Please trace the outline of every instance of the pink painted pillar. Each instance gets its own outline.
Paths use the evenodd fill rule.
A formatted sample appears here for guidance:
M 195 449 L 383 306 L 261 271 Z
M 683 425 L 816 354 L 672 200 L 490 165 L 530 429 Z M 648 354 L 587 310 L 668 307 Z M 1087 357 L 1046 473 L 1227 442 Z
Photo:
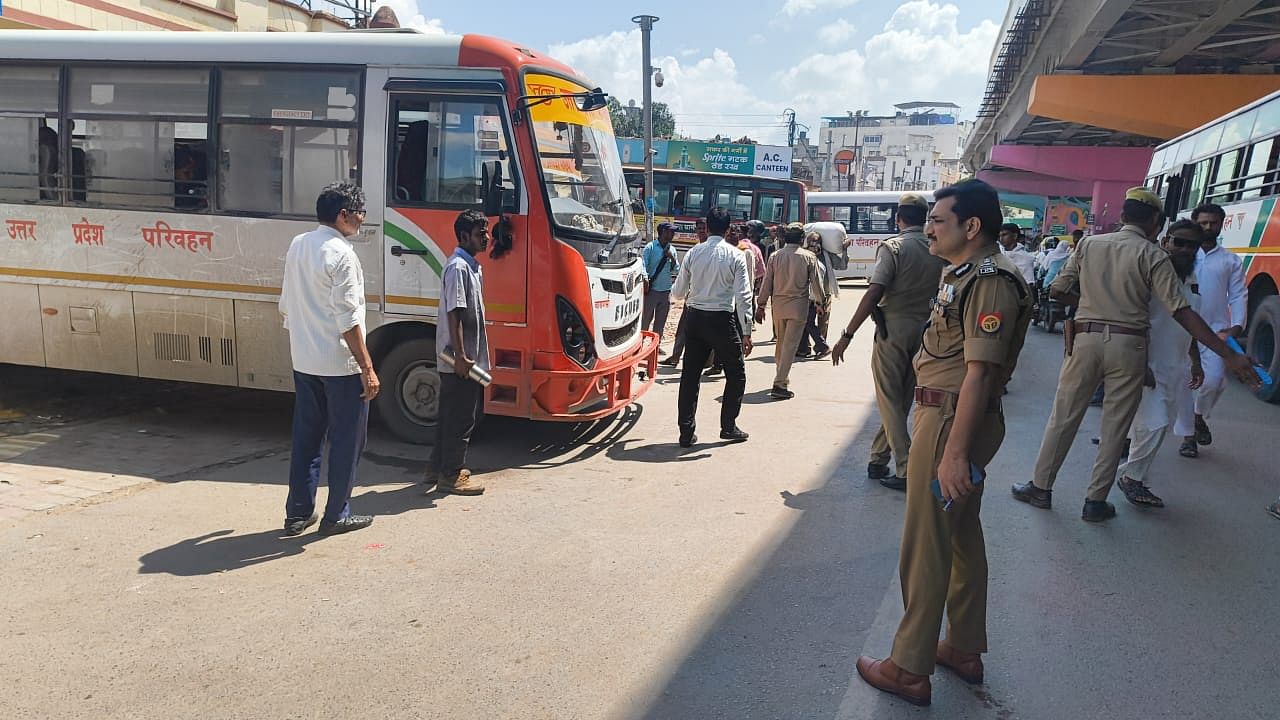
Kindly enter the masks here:
M 1093 183 L 1091 210 L 1095 218 L 1092 233 L 1110 232 L 1120 220 L 1120 216 L 1125 194 L 1128 189 L 1141 184 L 1141 179 L 1130 181 L 1097 181 Z

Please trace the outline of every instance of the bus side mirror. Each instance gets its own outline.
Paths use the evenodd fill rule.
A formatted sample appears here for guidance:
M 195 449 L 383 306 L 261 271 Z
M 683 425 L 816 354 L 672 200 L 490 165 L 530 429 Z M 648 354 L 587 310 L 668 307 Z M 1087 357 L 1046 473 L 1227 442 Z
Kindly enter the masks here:
M 575 95 L 576 104 L 580 111 L 585 112 L 591 112 L 603 108 L 607 106 L 607 94 L 600 88 L 598 87 L 584 93 L 580 93 Z
M 482 211 L 486 217 L 495 217 L 501 214 L 503 203 L 502 165 L 500 161 L 486 161 L 481 163 L 481 189 Z

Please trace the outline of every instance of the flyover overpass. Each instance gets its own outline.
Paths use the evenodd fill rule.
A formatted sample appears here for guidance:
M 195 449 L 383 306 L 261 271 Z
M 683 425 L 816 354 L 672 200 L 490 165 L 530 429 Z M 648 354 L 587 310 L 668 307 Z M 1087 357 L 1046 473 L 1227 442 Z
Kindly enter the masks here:
M 1012 0 L 991 60 L 987 89 L 963 158 L 965 165 L 1003 191 L 1045 196 L 1070 196 L 1091 198 L 1096 231 L 1117 221 L 1124 189 L 1143 181 L 1153 147 L 1280 88 L 1280 0 Z

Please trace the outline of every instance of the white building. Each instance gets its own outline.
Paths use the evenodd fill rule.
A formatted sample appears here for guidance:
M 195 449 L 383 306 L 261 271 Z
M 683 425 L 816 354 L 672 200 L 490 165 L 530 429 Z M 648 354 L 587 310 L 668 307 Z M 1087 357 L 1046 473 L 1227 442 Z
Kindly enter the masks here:
M 891 116 L 880 116 L 858 113 L 823 118 L 816 147 L 821 165 L 818 182 L 822 190 L 929 190 L 959 181 L 961 172 L 960 158 L 974 122 L 958 120 L 959 105 L 940 102 L 908 102 L 895 105 L 897 112 Z

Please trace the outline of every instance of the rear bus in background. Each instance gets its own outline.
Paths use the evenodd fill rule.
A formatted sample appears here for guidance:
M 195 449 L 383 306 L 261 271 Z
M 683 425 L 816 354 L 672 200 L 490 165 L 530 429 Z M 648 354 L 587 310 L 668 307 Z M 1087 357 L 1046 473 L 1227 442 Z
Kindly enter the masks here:
M 803 221 L 807 190 L 801 181 L 756 176 L 663 168 L 654 168 L 654 189 L 655 223 L 670 222 L 677 228 L 673 243 L 682 252 L 697 243 L 695 225 L 712 207 L 723 207 L 730 212 L 734 225 L 754 219 L 760 220 L 770 227 Z M 644 169 L 628 166 L 624 169 L 632 198 L 644 198 Z
M 881 241 L 898 234 L 895 214 L 901 192 L 865 191 L 843 192 L 812 192 L 807 195 L 808 222 L 838 222 L 845 227 L 849 242 L 848 252 L 849 260 L 847 268 L 836 272 L 839 279 L 869 279 L 875 263 L 876 249 Z M 921 192 L 929 203 L 933 203 L 933 192 Z
M 368 198 L 366 221 L 352 242 L 364 269 L 368 308 L 368 341 L 383 387 L 375 413 L 399 438 L 422 443 L 432 436 L 439 397 L 434 347 L 442 267 L 456 246 L 452 226 L 460 211 L 480 208 L 497 224 L 490 254 L 482 257 L 494 380 L 485 394 L 485 412 L 543 420 L 585 421 L 617 413 L 652 386 L 658 338 L 639 330 L 644 274 L 624 177 L 603 96 L 565 65 L 516 44 L 482 36 L 430 36 L 417 33 L 129 33 L 62 31 L 0 31 L 0 305 L 0 362 L 284 391 L 293 389 L 288 339 L 277 308 L 285 254 L 292 237 L 315 227 L 315 199 L 322 186 L 340 180 L 361 184 Z
M 1277 291 L 1280 276 L 1280 212 L 1276 206 L 1280 196 L 1280 91 L 1252 103 L 1155 148 L 1146 185 L 1164 199 L 1168 215 L 1189 218 L 1192 209 L 1205 201 L 1223 206 L 1226 215 L 1221 236 L 1222 247 L 1240 256 L 1246 273 L 1247 317 L 1238 321 L 1247 331 L 1246 351 L 1268 369 L 1272 377 L 1280 377 L 1280 296 Z M 1280 382 L 1260 389 L 1259 397 L 1269 402 L 1280 402 Z

